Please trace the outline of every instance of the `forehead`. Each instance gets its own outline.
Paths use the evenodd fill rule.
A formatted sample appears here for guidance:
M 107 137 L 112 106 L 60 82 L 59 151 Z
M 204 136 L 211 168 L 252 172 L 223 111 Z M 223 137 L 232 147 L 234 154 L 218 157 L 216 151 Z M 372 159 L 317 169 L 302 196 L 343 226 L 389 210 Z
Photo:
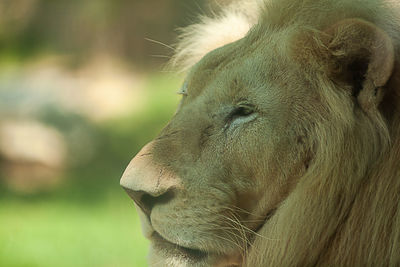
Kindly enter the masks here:
M 283 42 L 281 34 L 277 33 L 270 33 L 254 39 L 251 35 L 240 40 L 210 52 L 198 63 L 193 68 L 186 80 L 185 85 L 186 89 L 191 97 L 195 97 L 201 94 L 210 87 L 222 90 L 234 90 L 236 85 L 241 88 L 245 85 L 253 87 L 258 87 L 260 83 L 273 82 L 283 79 L 287 72 L 287 63 L 288 59 L 286 47 L 279 44 Z M 213 94 L 218 93 L 214 90 Z

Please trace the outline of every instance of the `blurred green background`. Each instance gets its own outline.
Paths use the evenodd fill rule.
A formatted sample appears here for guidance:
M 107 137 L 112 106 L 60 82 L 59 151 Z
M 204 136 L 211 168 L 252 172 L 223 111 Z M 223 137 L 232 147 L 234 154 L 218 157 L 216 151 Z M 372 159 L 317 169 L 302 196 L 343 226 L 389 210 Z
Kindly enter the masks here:
M 119 186 L 119 178 L 130 160 L 144 144 L 152 139 L 174 113 L 179 97 L 176 93 L 182 81 L 181 76 L 163 71 L 163 66 L 174 51 L 161 43 L 172 44 L 176 37 L 176 29 L 194 21 L 197 13 L 204 12 L 205 1 L 166 0 L 0 0 L 0 266 L 145 266 L 148 243 L 141 235 L 140 226 L 133 203 Z

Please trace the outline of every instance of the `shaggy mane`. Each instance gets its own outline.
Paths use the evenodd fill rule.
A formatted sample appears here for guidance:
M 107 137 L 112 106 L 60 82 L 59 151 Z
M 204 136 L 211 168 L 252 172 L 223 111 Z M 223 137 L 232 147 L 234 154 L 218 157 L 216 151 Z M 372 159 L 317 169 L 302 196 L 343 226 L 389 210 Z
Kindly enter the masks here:
M 189 26 L 185 28 L 180 29 L 179 41 L 176 45 L 176 50 L 175 54 L 170 62 L 171 67 L 180 71 L 185 71 L 189 69 L 205 55 L 209 52 L 217 48 L 233 42 L 244 37 L 248 33 L 252 26 L 256 24 L 259 19 L 260 13 L 262 9 L 262 0 L 244 0 L 242 1 L 235 1 L 229 5 L 221 8 L 221 10 L 212 12 L 212 16 L 200 16 L 200 22 Z

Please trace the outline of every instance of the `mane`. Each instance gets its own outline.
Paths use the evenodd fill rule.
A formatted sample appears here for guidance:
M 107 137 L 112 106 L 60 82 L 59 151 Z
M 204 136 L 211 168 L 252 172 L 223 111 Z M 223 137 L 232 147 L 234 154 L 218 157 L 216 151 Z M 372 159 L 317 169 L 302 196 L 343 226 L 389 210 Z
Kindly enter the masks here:
M 246 4 L 249 8 L 238 8 L 238 3 L 229 6 L 221 12 L 211 17 L 202 17 L 200 22 L 183 30 L 173 63 L 182 70 L 188 69 L 211 50 L 252 34 L 259 34 L 263 29 L 278 30 L 283 28 L 304 29 L 312 31 L 320 31 L 336 22 L 346 18 L 360 18 L 371 22 L 384 30 L 393 41 L 396 56 L 394 72 L 387 87 L 392 97 L 383 101 L 381 109 L 385 117 L 379 116 L 374 117 L 360 116 L 357 121 L 350 116 L 352 107 L 349 99 L 344 94 L 336 93 L 332 85 L 314 73 L 304 73 L 312 85 L 320 89 L 321 99 L 326 103 L 326 109 L 319 114 L 309 114 L 316 123 L 314 130 L 309 130 L 310 144 L 316 151 L 313 163 L 284 202 L 279 207 L 276 213 L 259 232 L 263 237 L 256 238 L 245 260 L 247 266 L 295 266 L 312 265 L 359 266 L 366 262 L 371 265 L 388 266 L 400 265 L 400 115 L 400 42 L 400 9 L 398 1 L 368 0 L 272 0 L 257 4 L 253 1 L 246 0 L 239 3 L 239 7 Z
M 176 50 L 175 54 L 170 62 L 171 67 L 180 71 L 187 71 L 205 55 L 209 52 L 217 48 L 233 42 L 244 37 L 248 33 L 252 26 L 258 22 L 262 7 L 262 0 L 244 0 L 232 2 L 229 6 L 220 6 L 220 10 L 212 11 L 210 16 L 203 15 L 199 17 L 200 22 L 178 30 L 180 31 L 179 39 L 176 45 Z

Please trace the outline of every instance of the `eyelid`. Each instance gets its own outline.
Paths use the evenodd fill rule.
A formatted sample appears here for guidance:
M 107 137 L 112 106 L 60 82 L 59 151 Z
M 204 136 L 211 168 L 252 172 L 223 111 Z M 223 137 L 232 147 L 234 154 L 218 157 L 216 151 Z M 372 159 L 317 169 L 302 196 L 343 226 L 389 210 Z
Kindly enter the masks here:
M 255 112 L 255 106 L 252 104 L 245 102 L 240 102 L 242 103 L 238 103 L 237 106 L 236 105 L 232 111 L 233 112 L 240 109 L 244 109 L 251 110 L 253 112 Z
M 241 114 L 237 114 L 244 109 L 248 111 L 246 115 L 245 113 L 246 116 L 251 115 L 251 114 L 256 112 L 254 105 L 246 103 L 241 103 L 236 106 L 231 110 L 226 118 L 226 122 L 228 123 L 232 121 L 237 117 L 240 117 Z
M 257 114 L 254 110 L 253 112 L 246 116 L 239 116 L 235 118 L 233 117 L 227 119 L 223 130 L 225 133 L 229 131 L 232 131 L 236 129 L 241 125 L 243 125 L 246 123 L 248 123 L 256 119 L 257 118 Z
M 236 108 L 253 108 L 254 110 L 254 105 L 251 104 L 247 102 L 241 102 L 237 104 Z

